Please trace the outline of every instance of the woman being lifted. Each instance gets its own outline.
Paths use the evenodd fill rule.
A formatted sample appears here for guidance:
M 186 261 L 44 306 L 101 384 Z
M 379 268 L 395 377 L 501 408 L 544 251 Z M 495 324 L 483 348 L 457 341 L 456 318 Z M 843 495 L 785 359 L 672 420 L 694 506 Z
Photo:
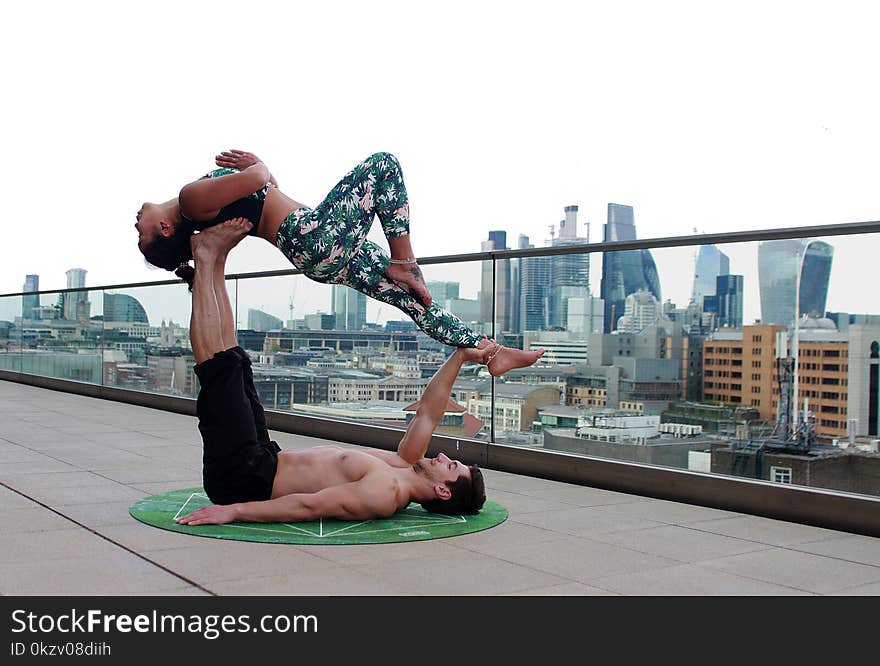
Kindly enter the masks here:
M 494 376 L 535 363 L 544 353 L 543 349 L 530 352 L 505 347 L 464 325 L 460 319 L 432 301 L 410 243 L 408 198 L 399 162 L 391 153 L 374 153 L 351 170 L 314 209 L 303 205 L 281 192 L 266 165 L 250 152 L 231 150 L 218 154 L 214 160 L 219 168 L 193 182 L 186 184 L 175 198 L 163 203 L 144 203 L 136 215 L 140 251 L 151 264 L 174 272 L 192 286 L 194 271 L 189 237 L 194 233 L 231 219 L 245 218 L 254 226 L 249 233 L 273 244 L 310 279 L 324 283 L 345 285 L 405 312 L 429 337 L 454 347 L 491 348 L 486 355 L 488 370 Z M 391 257 L 367 238 L 374 216 L 378 216 L 390 248 Z

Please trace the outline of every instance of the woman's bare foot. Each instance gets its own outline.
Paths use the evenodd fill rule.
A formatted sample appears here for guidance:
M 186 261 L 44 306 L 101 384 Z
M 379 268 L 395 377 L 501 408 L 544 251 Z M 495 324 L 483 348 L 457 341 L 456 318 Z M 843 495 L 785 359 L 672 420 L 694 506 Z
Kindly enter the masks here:
M 224 256 L 244 238 L 253 227 L 252 223 L 245 218 L 235 218 L 211 227 L 191 236 L 190 241 L 193 256 L 197 261 L 211 259 Z
M 487 355 L 487 366 L 492 376 L 498 376 L 516 368 L 528 367 L 535 363 L 546 351 L 542 348 L 536 351 L 527 352 L 519 349 L 505 347 L 493 341 L 487 346 L 491 348 Z
M 476 362 L 481 364 L 485 364 L 487 359 L 493 348 L 491 344 L 485 344 L 475 348 L 458 348 L 464 362 Z
M 426 286 L 421 269 L 416 263 L 406 264 L 399 264 L 389 263 L 386 269 L 386 274 L 390 279 L 403 285 L 420 301 L 427 307 L 432 304 L 432 298 Z

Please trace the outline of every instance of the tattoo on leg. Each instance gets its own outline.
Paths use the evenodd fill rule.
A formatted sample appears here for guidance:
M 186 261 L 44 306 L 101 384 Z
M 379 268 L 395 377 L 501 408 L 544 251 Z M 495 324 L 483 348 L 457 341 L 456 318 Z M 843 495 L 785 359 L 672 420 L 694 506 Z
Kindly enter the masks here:
M 411 268 L 411 272 L 415 277 L 419 279 L 423 279 L 423 275 L 422 272 L 418 266 L 413 266 L 415 267 Z

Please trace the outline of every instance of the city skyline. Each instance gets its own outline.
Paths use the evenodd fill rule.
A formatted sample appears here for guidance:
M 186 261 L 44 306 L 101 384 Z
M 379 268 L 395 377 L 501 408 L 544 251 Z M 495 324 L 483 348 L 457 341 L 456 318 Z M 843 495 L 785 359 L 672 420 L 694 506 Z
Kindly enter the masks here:
M 332 312 L 332 286 L 314 283 L 301 276 L 294 278 L 266 278 L 242 281 L 237 294 L 243 306 L 238 315 L 239 325 L 244 327 L 248 308 L 263 310 L 285 321 L 290 319 L 291 305 L 296 317 L 319 312 Z M 850 274 L 869 261 L 871 249 L 862 236 L 840 236 L 826 239 L 810 239 L 830 245 L 834 253 L 833 269 L 828 286 L 825 310 L 867 314 L 880 312 L 880 294 L 870 291 L 854 291 L 847 288 Z M 678 307 L 685 307 L 691 298 L 694 274 L 700 246 L 652 249 L 651 253 L 664 286 L 664 303 L 671 301 Z M 719 244 L 718 249 L 728 255 L 731 274 L 745 276 L 742 290 L 743 324 L 750 324 L 761 319 L 758 243 Z M 189 321 L 189 296 L 185 286 L 169 286 L 136 288 L 142 294 L 138 297 L 154 322 L 163 319 Z M 459 283 L 462 299 L 478 299 L 480 290 L 480 277 L 484 262 L 473 262 L 465 264 L 433 265 L 425 266 L 426 279 L 436 282 L 453 281 Z M 389 320 L 405 319 L 403 313 L 366 298 L 366 321 L 382 324 Z M 0 298 L 0 320 L 11 321 L 22 314 L 22 296 Z M 590 277 L 591 295 L 598 298 L 602 260 L 602 253 L 591 255 Z M 44 295 L 41 306 L 46 307 L 58 304 L 58 294 Z M 228 285 L 234 303 L 234 286 L 231 281 Z M 93 310 L 97 298 L 88 295 Z M 43 276 L 32 274 L 42 282 Z M 65 274 L 64 268 L 59 268 L 58 273 Z

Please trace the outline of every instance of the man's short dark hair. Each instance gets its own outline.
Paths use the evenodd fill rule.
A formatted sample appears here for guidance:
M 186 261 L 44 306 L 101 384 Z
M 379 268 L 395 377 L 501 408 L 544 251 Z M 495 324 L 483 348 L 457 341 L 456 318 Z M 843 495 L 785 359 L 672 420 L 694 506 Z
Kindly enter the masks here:
M 475 464 L 468 467 L 470 471 L 470 478 L 462 474 L 457 480 L 445 482 L 452 494 L 448 500 L 436 499 L 420 504 L 427 512 L 449 515 L 470 515 L 478 513 L 486 499 L 484 479 L 482 473 Z

